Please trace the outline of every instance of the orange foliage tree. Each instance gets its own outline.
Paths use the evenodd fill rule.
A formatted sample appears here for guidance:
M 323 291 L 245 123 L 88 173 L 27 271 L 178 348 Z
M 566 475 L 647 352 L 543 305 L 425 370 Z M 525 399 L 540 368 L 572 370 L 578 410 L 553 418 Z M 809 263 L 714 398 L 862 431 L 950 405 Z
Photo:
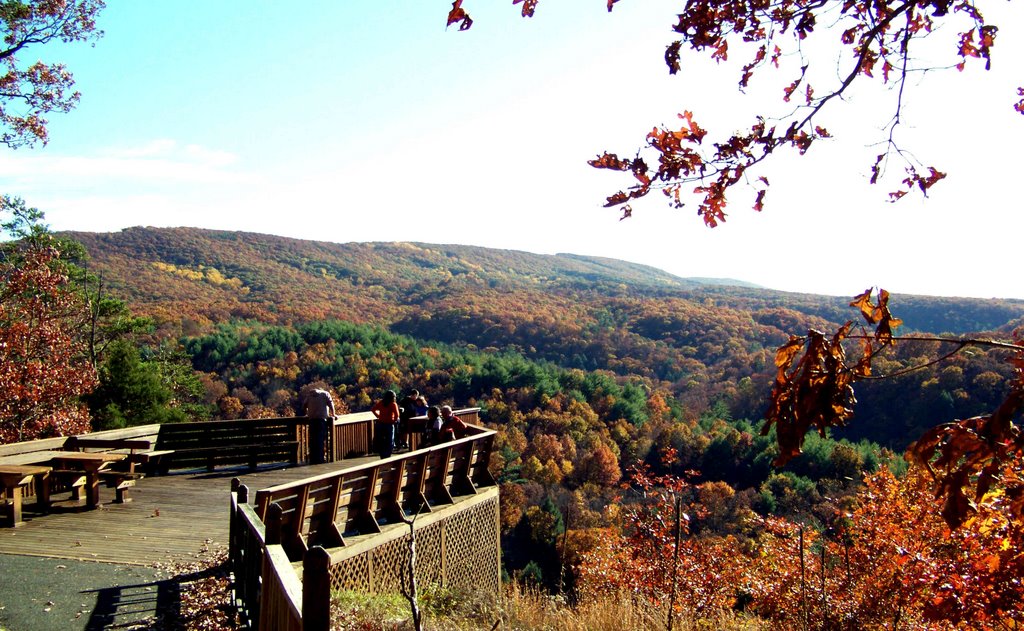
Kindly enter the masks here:
M 739 544 L 733 537 L 697 538 L 689 536 L 690 504 L 686 498 L 693 492 L 690 484 L 682 478 L 670 475 L 654 475 L 644 465 L 631 470 L 629 486 L 641 498 L 630 501 L 627 493 L 623 514 L 623 522 L 619 531 L 606 533 L 599 544 L 583 556 L 578 569 L 580 590 L 585 598 L 589 593 L 624 592 L 643 596 L 653 605 L 666 605 L 673 611 L 687 610 L 698 617 L 713 616 L 736 605 L 737 585 L 741 580 L 744 563 Z
M 746 536 L 691 535 L 688 516 L 699 515 L 708 508 L 700 501 L 693 502 L 694 490 L 681 478 L 634 471 L 630 484 L 638 497 L 626 502 L 622 527 L 602 533 L 599 541 L 585 547 L 577 564 L 582 597 L 603 592 L 625 592 L 646 597 L 650 603 L 698 618 L 713 618 L 718 611 L 741 609 L 779 629 L 896 628 L 935 629 L 976 628 L 1017 628 L 1023 621 L 1024 592 L 1018 581 L 1024 568 L 1024 529 L 1017 520 L 1009 519 L 994 500 L 983 504 L 976 515 L 954 531 L 930 507 L 926 472 L 915 468 L 899 479 L 884 467 L 865 479 L 864 489 L 822 531 L 779 517 L 746 516 Z
M 890 90 L 883 92 L 892 100 L 884 148 L 872 164 L 872 184 L 880 180 L 890 159 L 900 159 L 906 172 L 890 197 L 893 202 L 915 188 L 926 192 L 946 175 L 933 167 L 920 164 L 897 144 L 896 131 L 903 118 L 901 110 L 913 87 L 908 77 L 945 66 L 963 70 L 968 61 L 978 59 L 988 68 L 998 28 L 986 22 L 976 3 L 969 0 L 846 0 L 839 2 L 807 2 L 800 0 L 691 0 L 679 3 L 678 21 L 670 27 L 677 39 L 667 44 L 664 59 L 670 74 L 681 73 L 683 50 L 723 63 L 731 56 L 744 59 L 737 69 L 739 90 L 746 91 L 755 75 L 777 77 L 782 112 L 757 114 L 742 130 L 712 142 L 691 111 L 681 112 L 678 126 L 653 128 L 633 158 L 606 152 L 589 162 L 594 167 L 630 173 L 636 183 L 607 197 L 606 206 L 621 207 L 623 217 L 631 216 L 630 202 L 659 189 L 677 209 L 693 195 L 698 199 L 698 213 L 708 226 L 715 226 L 726 219 L 727 192 L 738 183 L 749 183 L 757 189 L 753 208 L 761 211 L 769 181 L 753 172 L 755 167 L 782 148 L 805 154 L 817 140 L 831 136 L 822 123 L 827 105 L 840 101 L 853 85 L 874 79 Z M 924 54 L 923 39 L 944 38 L 948 58 L 930 65 Z M 447 22 L 463 31 L 473 26 L 462 0 L 454 0 Z M 524 17 L 533 17 L 538 0 L 513 0 Z M 605 0 L 608 12 L 619 0 Z M 1023 99 L 1014 108 L 1024 114 Z M 1024 88 L 1018 88 L 1018 96 L 1024 97 Z
M 74 82 L 73 76 L 63 64 L 38 61 L 29 65 L 21 65 L 18 58 L 27 48 L 56 41 L 67 43 L 94 40 L 103 34 L 97 29 L 96 16 L 105 5 L 103 0 L 13 0 L 0 2 L 0 65 L 0 143 L 13 148 L 47 142 L 47 120 L 43 117 L 50 112 L 67 112 L 77 105 L 81 94 L 73 90 Z
M 928 601 L 923 614 L 937 620 L 955 619 L 982 623 L 1014 619 L 1024 603 L 1024 590 L 1019 579 L 1024 568 L 1024 542 L 1021 525 L 1024 521 L 1024 437 L 1018 424 L 1024 408 L 1024 339 L 1011 342 L 968 338 L 942 340 L 954 346 L 940 361 L 971 345 L 1003 349 L 1013 370 L 1005 400 L 991 413 L 944 423 L 929 429 L 910 447 L 907 456 L 925 475 L 935 496 L 942 501 L 941 517 L 947 530 L 944 537 L 925 538 L 922 534 L 936 527 L 922 525 L 909 535 L 914 542 L 929 541 L 925 553 L 938 556 L 942 568 L 932 568 L 922 584 L 942 579 L 936 595 Z M 855 335 L 850 321 L 831 336 L 812 330 L 804 337 L 794 337 L 777 352 L 776 365 L 778 370 L 764 432 L 775 426 L 781 451 L 776 464 L 784 464 L 799 453 L 806 432 L 813 428 L 824 435 L 829 428 L 842 426 L 853 416 L 854 382 L 882 376 L 872 375 L 872 362 L 887 348 L 916 338 L 897 338 L 892 331 L 901 324 L 888 310 L 888 293 L 879 290 L 876 298 L 869 289 L 851 302 L 875 331 Z M 901 494 L 890 494 L 890 502 L 909 501 L 916 506 L 932 503 L 923 494 L 907 486 Z M 862 350 L 854 360 L 848 360 L 844 344 L 859 340 Z M 881 517 L 887 507 L 881 504 L 867 515 L 866 524 Z M 892 539 L 892 533 L 876 532 L 880 544 Z M 920 560 L 924 551 L 913 558 Z

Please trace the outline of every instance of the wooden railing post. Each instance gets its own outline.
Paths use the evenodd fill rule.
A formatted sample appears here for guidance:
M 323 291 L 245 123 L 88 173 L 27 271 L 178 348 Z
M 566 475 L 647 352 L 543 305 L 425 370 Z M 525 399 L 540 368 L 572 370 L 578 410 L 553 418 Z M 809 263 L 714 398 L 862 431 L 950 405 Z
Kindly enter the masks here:
M 329 571 L 330 563 L 330 555 L 323 547 L 315 546 L 305 554 L 303 561 L 302 600 L 302 631 L 328 631 L 330 627 L 330 603 L 331 587 Z
M 243 541 L 241 537 L 238 511 L 240 506 L 247 503 L 248 495 L 248 487 L 241 483 L 238 478 L 233 478 L 231 484 L 231 489 L 235 496 L 235 501 L 231 503 L 230 507 L 229 524 L 229 559 L 233 569 L 237 574 L 239 570 L 238 564 L 242 563 L 243 549 Z
M 267 518 L 265 524 L 265 545 L 281 545 L 282 533 L 283 511 L 282 507 L 275 502 L 270 505 L 267 512 Z
M 326 462 L 335 462 L 337 459 L 337 455 L 335 449 L 335 424 L 333 420 L 329 420 L 327 426 L 325 433 L 326 457 Z

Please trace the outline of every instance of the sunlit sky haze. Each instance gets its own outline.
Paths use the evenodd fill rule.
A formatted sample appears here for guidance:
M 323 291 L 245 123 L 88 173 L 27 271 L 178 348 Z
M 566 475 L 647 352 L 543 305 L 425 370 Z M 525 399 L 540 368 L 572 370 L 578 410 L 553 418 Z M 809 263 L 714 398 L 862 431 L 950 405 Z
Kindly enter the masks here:
M 950 173 L 926 199 L 917 194 L 887 204 L 888 187 L 868 185 L 869 171 L 893 112 L 871 83 L 853 91 L 817 122 L 835 134 L 802 157 L 783 155 L 757 173 L 771 181 L 764 213 L 752 211 L 753 191 L 732 192 L 728 222 L 710 231 L 692 206 L 673 211 L 658 194 L 634 205 L 634 217 L 624 221 L 602 202 L 630 179 L 590 168 L 585 161 L 607 150 L 631 156 L 654 125 L 674 124 L 678 113 L 689 109 L 713 138 L 751 124 L 753 111 L 785 112 L 778 82 L 764 74 L 745 97 L 736 89 L 742 55 L 721 66 L 687 55 L 681 75 L 669 76 L 662 60 L 680 0 L 622 0 L 609 15 L 600 0 L 541 0 L 534 19 L 522 19 L 510 2 L 466 0 L 476 22 L 467 33 L 444 28 L 450 2 L 308 1 L 300 5 L 236 0 L 216 1 L 110 2 L 99 21 L 106 35 L 95 44 L 35 49 L 28 54 L 67 62 L 83 95 L 76 111 L 51 116 L 51 143 L 39 149 L 0 150 L 0 190 L 41 209 L 55 230 L 115 231 L 132 226 L 194 226 L 329 241 L 412 241 L 603 256 L 652 265 L 680 276 L 735 278 L 782 290 L 852 296 L 872 286 L 913 294 L 1024 298 L 1024 278 L 1018 271 L 1024 222 L 1020 199 L 1020 148 L 1024 143 L 1024 117 L 1013 111 L 1024 51 L 1024 20 L 1003 3 L 981 8 L 1000 29 L 990 72 L 981 66 L 914 76 L 906 89 L 904 117 L 896 138 L 920 160 Z M 934 42 L 951 41 L 940 31 Z

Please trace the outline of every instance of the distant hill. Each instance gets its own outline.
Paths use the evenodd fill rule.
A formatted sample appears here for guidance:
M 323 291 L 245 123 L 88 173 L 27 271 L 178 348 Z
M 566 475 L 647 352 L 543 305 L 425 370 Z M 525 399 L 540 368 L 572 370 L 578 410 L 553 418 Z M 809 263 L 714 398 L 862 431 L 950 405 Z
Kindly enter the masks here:
M 760 419 L 774 373 L 774 351 L 792 336 L 812 328 L 827 331 L 858 315 L 844 298 L 795 293 L 678 277 L 652 267 L 613 259 L 566 254 L 550 255 L 458 245 L 414 243 L 327 243 L 240 232 L 177 228 L 132 228 L 116 233 L 66 233 L 83 244 L 91 257 L 88 264 L 111 292 L 128 301 L 134 311 L 155 318 L 158 337 L 178 339 L 210 332 L 218 324 L 247 319 L 285 327 L 309 321 L 338 320 L 381 327 L 409 337 L 425 347 L 445 344 L 485 353 L 511 351 L 531 360 L 586 371 L 606 371 L 629 383 L 643 383 L 670 393 L 685 409 L 696 415 L 716 401 L 726 402 L 737 418 Z M 954 364 L 938 365 L 858 390 L 860 421 L 846 434 L 852 438 L 865 437 L 903 449 L 907 439 L 936 421 L 976 414 L 997 404 L 1008 368 L 997 352 L 960 355 Z M 1000 330 L 1004 334 L 1024 320 L 1024 301 L 893 295 L 891 309 L 907 323 L 901 331 L 964 334 Z M 934 343 L 902 346 L 887 366 L 894 373 L 952 349 Z
M 189 228 L 136 228 L 113 233 L 65 233 L 85 245 L 95 269 L 102 272 L 108 284 L 141 311 L 172 318 L 183 314 L 211 321 L 234 317 L 254 317 L 270 321 L 287 322 L 329 317 L 366 321 L 392 322 L 410 307 L 432 305 L 470 295 L 515 292 L 552 297 L 576 296 L 669 298 L 706 303 L 746 311 L 780 308 L 838 323 L 855 316 L 844 298 L 782 292 L 727 279 L 682 278 L 652 267 L 614 259 L 569 254 L 545 255 L 470 246 L 415 243 L 326 243 L 250 233 Z M 893 295 L 894 312 L 904 320 L 907 330 L 957 333 L 996 330 L 1024 316 L 1024 301 L 929 297 Z
M 703 285 L 717 285 L 741 287 L 756 289 L 766 289 L 765 287 L 745 281 L 735 279 L 723 278 L 688 277 L 687 277 L 688 280 Z

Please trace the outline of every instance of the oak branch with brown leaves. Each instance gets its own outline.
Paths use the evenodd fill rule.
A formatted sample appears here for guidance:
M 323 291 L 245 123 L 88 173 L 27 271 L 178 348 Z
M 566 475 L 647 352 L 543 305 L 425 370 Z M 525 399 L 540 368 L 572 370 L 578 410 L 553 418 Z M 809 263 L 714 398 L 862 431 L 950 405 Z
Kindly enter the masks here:
M 762 114 L 738 128 L 744 130 L 715 141 L 709 139 L 692 111 L 684 110 L 677 125 L 654 127 L 632 158 L 607 151 L 589 162 L 593 167 L 631 173 L 636 183 L 607 197 L 605 206 L 620 208 L 624 219 L 633 213 L 630 203 L 659 189 L 676 209 L 694 200 L 705 224 L 713 227 L 726 220 L 727 194 L 738 184 L 748 184 L 756 190 L 753 208 L 762 210 L 769 181 L 754 168 L 783 148 L 805 154 L 817 140 L 831 137 L 823 122 L 827 106 L 847 94 L 852 85 L 874 79 L 887 88 L 891 101 L 882 149 L 870 166 L 872 184 L 881 181 L 894 160 L 903 170 L 889 196 L 893 202 L 915 189 L 925 194 L 946 175 L 937 169 L 920 163 L 897 143 L 896 132 L 900 124 L 910 76 L 941 67 L 963 70 L 969 60 L 983 61 L 988 69 L 998 27 L 987 23 L 975 2 L 963 0 L 690 0 L 683 2 L 663 58 L 671 74 L 683 73 L 683 51 L 708 56 L 720 64 L 739 57 L 738 88 L 745 92 L 753 78 L 771 68 L 785 114 Z M 945 38 L 948 62 L 921 62 L 918 45 L 925 37 Z M 474 23 L 460 0 L 454 0 L 447 24 L 466 31 Z M 539 0 L 512 0 L 524 17 L 533 17 Z M 606 0 L 606 10 L 611 11 L 618 0 Z M 1024 115 L 1023 98 L 1013 106 Z M 1015 96 L 1024 97 L 1024 87 Z
M 68 112 L 77 105 L 81 95 L 73 89 L 74 81 L 73 77 L 64 64 L 36 61 L 28 65 L 19 64 L 19 58 L 36 46 L 58 41 L 68 43 L 95 40 L 103 34 L 97 29 L 96 16 L 105 5 L 103 0 L 2 0 L 0 4 L 0 114 L 0 144 L 13 148 L 47 142 L 48 138 L 46 114 L 53 112 Z
M 941 424 L 925 432 L 908 450 L 907 458 L 923 467 L 931 474 L 936 496 L 943 501 L 942 516 L 950 527 L 959 527 L 976 512 L 982 502 L 1017 520 L 1024 519 L 1024 437 L 1017 422 L 1024 408 L 1024 340 L 1018 338 L 1012 342 L 966 338 L 937 338 L 951 345 L 951 351 L 934 361 L 941 361 L 970 346 L 980 346 L 1004 349 L 1014 370 L 1005 401 L 992 413 Z M 852 335 L 853 322 L 848 322 L 831 336 L 811 330 L 806 336 L 793 338 L 778 350 L 775 361 L 777 372 L 763 434 L 775 426 L 780 453 L 776 464 L 782 465 L 799 455 L 806 433 L 813 428 L 824 436 L 829 428 L 842 427 L 852 418 L 855 401 L 853 386 L 859 380 L 893 377 L 872 374 L 872 361 L 885 349 L 899 343 L 937 340 L 933 338 L 896 337 L 893 333 L 901 322 L 890 313 L 888 306 L 889 294 L 881 289 L 876 298 L 870 289 L 854 299 L 850 306 L 858 308 L 873 332 Z M 852 342 L 860 343 L 861 351 L 855 361 L 849 358 L 844 346 Z

